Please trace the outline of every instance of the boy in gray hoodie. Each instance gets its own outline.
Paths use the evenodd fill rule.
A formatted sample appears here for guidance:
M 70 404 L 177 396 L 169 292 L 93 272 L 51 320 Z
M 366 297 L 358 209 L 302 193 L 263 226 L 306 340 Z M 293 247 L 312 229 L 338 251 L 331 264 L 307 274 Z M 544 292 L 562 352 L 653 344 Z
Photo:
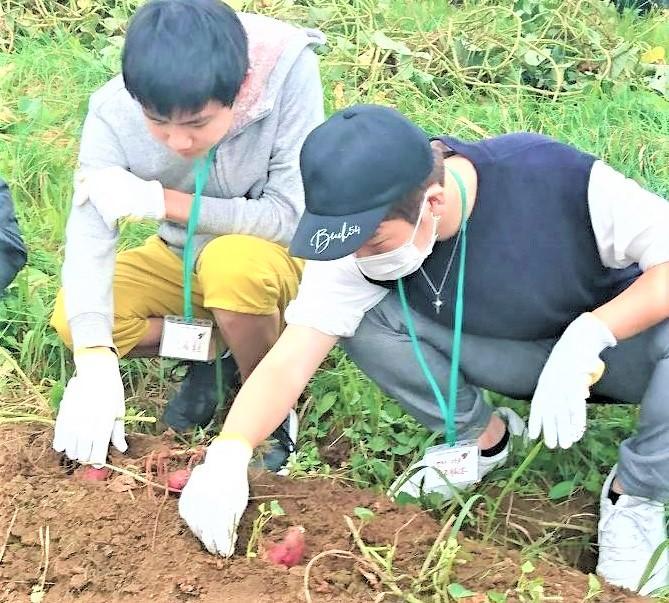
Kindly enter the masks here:
M 289 256 L 287 247 L 304 206 L 298 154 L 305 136 L 324 119 L 318 60 L 312 49 L 324 41 L 321 32 L 301 29 L 260 15 L 237 14 L 220 0 L 152 0 L 137 11 L 129 26 L 122 58 L 123 72 L 92 95 L 83 130 L 72 208 L 67 224 L 63 284 L 51 322 L 65 343 L 73 349 L 76 373 L 67 385 L 56 422 L 53 448 L 80 462 L 105 463 L 109 442 L 122 452 L 127 448 L 123 423 L 125 404 L 118 359 L 124 355 L 147 356 L 158 354 L 166 316 L 183 315 L 209 336 L 199 319 L 212 320 L 228 350 L 221 363 L 229 386 L 238 374 L 244 381 L 277 339 L 283 324 L 283 310 L 296 293 L 303 263 Z M 216 370 L 213 362 L 192 362 L 177 395 L 169 401 L 163 418 L 176 431 L 209 424 L 216 408 Z M 160 220 L 159 231 L 141 246 L 115 255 L 120 219 Z M 265 458 L 267 468 L 279 469 L 294 446 L 298 421 L 293 413 L 274 435 L 277 441 Z

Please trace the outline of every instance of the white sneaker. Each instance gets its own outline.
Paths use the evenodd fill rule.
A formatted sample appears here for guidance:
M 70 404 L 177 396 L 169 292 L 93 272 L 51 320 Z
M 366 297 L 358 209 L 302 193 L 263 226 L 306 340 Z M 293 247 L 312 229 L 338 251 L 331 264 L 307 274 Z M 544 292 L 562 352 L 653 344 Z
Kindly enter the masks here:
M 599 556 L 596 573 L 610 583 L 646 595 L 663 586 L 669 585 L 669 557 L 666 548 L 657 561 L 647 582 L 639 589 L 639 583 L 654 552 L 667 538 L 664 510 L 664 504 L 645 498 L 621 494 L 614 506 L 608 496 L 609 491 L 616 474 L 617 464 L 609 474 L 602 489 L 600 500 L 600 518 L 598 528 Z
M 441 473 L 432 465 L 430 455 L 426 454 L 422 459 L 411 466 L 397 478 L 386 494 L 392 498 L 404 493 L 414 498 L 418 498 L 422 495 L 435 492 L 440 494 L 447 500 L 453 498 L 453 492 L 450 484 L 446 481 Z M 457 484 L 457 488 L 466 488 L 478 482 L 494 469 L 505 464 L 509 453 L 511 441 L 506 446 L 498 455 L 490 457 L 479 456 L 479 463 L 478 480 Z M 526 427 L 522 418 L 510 408 L 501 407 L 496 409 L 495 413 L 503 419 L 506 424 L 511 436 L 526 436 Z

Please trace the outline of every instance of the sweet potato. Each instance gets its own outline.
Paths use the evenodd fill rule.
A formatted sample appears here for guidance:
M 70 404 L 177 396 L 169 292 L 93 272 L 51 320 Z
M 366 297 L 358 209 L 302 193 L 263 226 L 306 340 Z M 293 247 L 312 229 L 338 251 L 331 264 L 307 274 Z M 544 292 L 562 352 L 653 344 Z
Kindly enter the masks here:
M 293 526 L 287 530 L 286 534 L 281 542 L 269 544 L 266 548 L 265 558 L 275 565 L 282 565 L 286 567 L 292 567 L 301 563 L 304 557 L 305 551 L 305 529 L 301 526 Z
M 181 469 L 172 471 L 167 474 L 167 485 L 169 490 L 173 492 L 179 492 L 183 489 L 187 482 L 190 476 L 191 471 L 188 469 Z
M 106 467 L 96 468 L 92 466 L 85 466 L 81 474 L 81 479 L 88 481 L 104 481 L 110 476 L 111 470 Z

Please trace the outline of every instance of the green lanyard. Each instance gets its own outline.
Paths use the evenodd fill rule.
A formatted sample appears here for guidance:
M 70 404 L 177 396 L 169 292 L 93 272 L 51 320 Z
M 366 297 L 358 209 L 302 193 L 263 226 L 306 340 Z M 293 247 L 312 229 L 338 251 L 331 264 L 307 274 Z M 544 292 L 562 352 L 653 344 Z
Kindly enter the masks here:
M 200 159 L 196 162 L 194 170 L 195 174 L 195 189 L 187 226 L 186 239 L 183 254 L 183 282 L 184 286 L 183 295 L 184 299 L 183 308 L 184 317 L 188 320 L 193 320 L 192 299 L 192 278 L 195 259 L 193 245 L 193 238 L 196 230 L 200 212 L 202 192 L 209 178 L 209 173 L 215 154 L 215 148 L 212 148 L 205 159 Z
M 216 148 L 212 146 L 205 159 L 198 159 L 194 167 L 195 179 L 195 189 L 187 226 L 183 255 L 183 282 L 184 286 L 183 299 L 184 319 L 193 320 L 192 299 L 192 279 L 195 259 L 193 245 L 193 239 L 199 219 L 202 193 L 208 181 L 210 171 L 216 152 Z M 217 352 L 215 364 L 216 384 L 218 403 L 222 404 L 224 400 L 222 368 L 220 354 Z
M 398 291 L 414 353 L 425 376 L 432 389 L 441 411 L 445 424 L 445 438 L 448 445 L 453 446 L 457 440 L 455 418 L 462 329 L 464 303 L 463 299 L 466 249 L 466 189 L 460 176 L 454 171 L 447 168 L 457 183 L 461 200 L 462 214 L 460 226 L 460 248 L 459 267 L 454 316 L 454 334 L 449 387 L 449 399 L 447 404 L 436 380 L 431 371 L 419 346 L 410 310 L 406 296 L 402 278 L 398 279 Z

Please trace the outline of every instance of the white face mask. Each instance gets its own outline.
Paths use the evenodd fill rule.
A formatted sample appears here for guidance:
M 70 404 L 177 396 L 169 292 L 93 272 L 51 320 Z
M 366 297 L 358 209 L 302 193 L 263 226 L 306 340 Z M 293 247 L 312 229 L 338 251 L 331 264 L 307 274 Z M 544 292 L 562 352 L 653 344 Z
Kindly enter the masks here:
M 368 278 L 381 281 L 398 279 L 411 274 L 417 270 L 432 251 L 435 242 L 437 238 L 438 217 L 433 217 L 433 228 L 430 240 L 424 250 L 419 249 L 414 243 L 415 238 L 422 219 L 423 213 L 428 205 L 426 198 L 421 208 L 415 228 L 409 240 L 399 247 L 391 251 L 366 257 L 356 258 L 356 263 L 361 272 Z

